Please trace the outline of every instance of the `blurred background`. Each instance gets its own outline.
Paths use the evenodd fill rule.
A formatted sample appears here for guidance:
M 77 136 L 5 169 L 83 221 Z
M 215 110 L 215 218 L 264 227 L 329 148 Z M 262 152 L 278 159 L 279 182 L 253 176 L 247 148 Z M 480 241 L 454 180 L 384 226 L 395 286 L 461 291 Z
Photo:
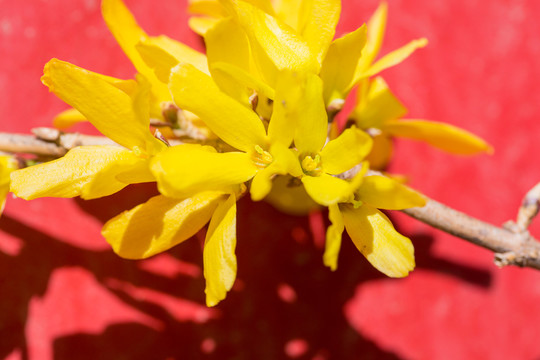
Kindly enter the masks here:
M 202 233 L 166 253 L 144 261 L 126 261 L 116 256 L 99 233 L 104 221 L 157 193 L 155 187 L 137 184 L 109 198 L 83 202 L 79 199 L 40 199 L 29 202 L 9 197 L 0 222 L 0 358 L 5 359 L 498 359 L 540 359 L 540 272 L 528 269 L 494 267 L 492 253 L 431 228 L 396 212 L 390 214 L 397 228 L 412 239 L 416 250 L 417 269 L 405 280 L 388 279 L 374 270 L 353 246 L 345 237 L 337 271 L 331 272 L 321 264 L 327 214 L 298 217 L 283 215 L 265 203 L 252 204 L 246 197 L 238 204 L 238 279 L 228 298 L 215 308 L 205 308 L 202 269 Z M 383 73 L 391 88 L 409 109 L 409 117 L 447 122 L 478 134 L 495 147 L 495 154 L 465 158 L 453 156 L 411 141 L 398 141 L 391 171 L 408 175 L 411 185 L 434 199 L 496 225 L 514 218 L 523 195 L 540 180 L 539 152 L 540 78 L 540 2 L 533 0 L 480 1 L 476 0 L 390 0 L 387 33 L 383 54 L 415 38 L 428 37 L 430 44 L 400 65 Z M 53 56 L 88 69 L 116 77 L 131 78 L 135 72 L 102 21 L 99 0 L 0 0 L 0 131 L 26 133 L 36 126 L 50 126 L 53 116 L 67 107 L 40 83 L 43 66 Z M 143 27 L 152 35 L 164 33 L 202 51 L 203 41 L 187 28 L 186 0 L 125 0 Z M 367 20 L 379 3 L 374 0 L 345 0 L 337 37 L 355 29 Z M 539 220 L 530 229 L 537 238 L 540 234 Z M 76 130 L 95 133 L 89 126 L 80 126 Z

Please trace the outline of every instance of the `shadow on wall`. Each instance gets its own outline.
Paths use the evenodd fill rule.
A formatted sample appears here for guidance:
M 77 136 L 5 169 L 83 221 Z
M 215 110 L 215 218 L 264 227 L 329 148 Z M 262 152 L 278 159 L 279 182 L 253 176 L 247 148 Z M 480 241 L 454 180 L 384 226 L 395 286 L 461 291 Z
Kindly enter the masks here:
M 91 251 L 67 244 L 29 227 L 8 216 L 0 217 L 0 230 L 24 240 L 24 246 L 17 256 L 0 255 L 0 273 L 4 274 L 0 286 L 1 299 L 0 328 L 0 359 L 19 349 L 23 358 L 28 358 L 28 340 L 25 336 L 29 303 L 32 298 L 46 296 L 52 274 L 62 268 L 81 268 L 95 278 L 101 288 L 109 293 L 125 307 L 135 310 L 154 320 L 160 326 L 151 326 L 147 323 L 111 321 L 100 334 L 78 331 L 54 338 L 52 346 L 54 358 L 101 359 L 333 359 L 399 359 L 398 355 L 385 351 L 352 329 L 344 315 L 344 306 L 353 295 L 357 286 L 365 282 L 385 279 L 357 251 L 348 238 L 344 238 L 338 270 L 333 273 L 322 265 L 322 248 L 318 245 L 321 234 L 312 235 L 313 224 L 308 217 L 294 217 L 281 214 L 268 205 L 243 199 L 238 205 L 238 279 L 227 299 L 213 309 L 204 309 L 204 280 L 202 276 L 202 233 L 169 251 L 166 256 L 142 261 L 129 261 L 118 258 L 112 251 Z M 416 245 L 417 263 L 420 268 L 442 272 L 487 289 L 491 283 L 490 273 L 431 257 L 429 249 L 434 240 L 429 237 L 421 235 L 412 238 Z M 102 221 L 144 200 L 133 197 L 129 188 L 109 198 L 79 203 L 84 210 Z M 155 272 L 155 260 L 172 263 L 175 271 Z M 55 316 L 62 316 L 62 308 L 73 304 L 59 303 Z

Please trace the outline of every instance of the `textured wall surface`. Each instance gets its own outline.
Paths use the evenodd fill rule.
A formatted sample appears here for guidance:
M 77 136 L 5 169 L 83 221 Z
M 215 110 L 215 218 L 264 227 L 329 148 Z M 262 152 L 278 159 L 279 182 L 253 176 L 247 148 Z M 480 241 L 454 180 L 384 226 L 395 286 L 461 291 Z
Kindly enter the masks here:
M 13 359 L 288 359 L 538 359 L 540 355 L 540 272 L 517 268 L 497 269 L 492 263 L 492 254 L 398 214 L 391 214 L 398 228 L 414 241 L 418 268 L 405 280 L 390 280 L 375 271 L 345 238 L 338 270 L 333 273 L 322 266 L 321 231 L 326 214 L 295 218 L 281 214 L 268 205 L 243 199 L 239 205 L 238 230 L 238 279 L 232 292 L 217 308 L 207 309 L 204 305 L 201 241 L 205 236 L 198 236 L 155 258 L 137 262 L 118 259 L 100 235 L 101 225 L 109 218 L 141 202 L 156 191 L 152 186 L 135 186 L 109 198 L 90 201 L 54 199 L 25 200 L 8 198 L 5 214 L 0 219 L 0 358 Z M 524 193 L 540 180 L 539 152 L 540 56 L 540 2 L 533 0 L 482 1 L 476 0 L 390 0 L 388 30 L 383 52 L 425 35 L 431 43 L 401 65 L 383 73 L 395 93 L 409 107 L 409 117 L 449 122 L 480 135 L 495 147 L 495 154 L 466 158 L 455 157 L 410 141 L 398 141 L 392 170 L 409 176 L 412 185 L 441 202 L 498 225 L 513 217 Z M 39 83 L 43 66 L 52 56 L 115 77 L 131 77 L 134 71 L 100 18 L 99 0 L 0 0 L 0 131 L 27 133 L 33 127 L 50 124 L 53 116 L 67 107 Z M 165 33 L 201 50 L 203 42 L 186 27 L 185 1 L 159 0 L 125 1 L 150 34 Z M 343 11 L 338 36 L 363 24 L 378 4 L 373 0 L 343 0 Z M 531 231 L 540 237 L 538 222 Z M 87 125 L 77 129 L 93 132 Z

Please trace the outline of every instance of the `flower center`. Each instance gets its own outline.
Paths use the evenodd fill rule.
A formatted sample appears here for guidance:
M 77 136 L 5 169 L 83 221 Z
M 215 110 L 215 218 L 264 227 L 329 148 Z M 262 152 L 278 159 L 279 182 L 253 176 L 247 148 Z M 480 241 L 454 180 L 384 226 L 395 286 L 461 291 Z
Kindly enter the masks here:
M 306 175 L 315 176 L 319 176 L 323 173 L 320 155 L 318 154 L 313 157 L 310 155 L 306 155 L 301 162 L 301 166 L 303 170 L 303 171 Z
M 255 148 L 255 152 L 252 153 L 252 159 L 254 163 L 258 168 L 263 169 L 265 168 L 273 162 L 273 158 L 271 154 L 258 145 L 256 145 Z

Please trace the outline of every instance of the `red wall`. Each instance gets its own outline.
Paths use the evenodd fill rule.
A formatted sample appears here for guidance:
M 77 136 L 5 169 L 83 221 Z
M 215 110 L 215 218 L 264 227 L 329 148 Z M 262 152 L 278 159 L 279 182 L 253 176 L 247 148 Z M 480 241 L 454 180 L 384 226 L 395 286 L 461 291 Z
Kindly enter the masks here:
M 492 263 L 493 254 L 397 214 L 391 215 L 399 229 L 414 241 L 418 267 L 406 280 L 390 280 L 373 270 L 348 240 L 344 242 L 338 270 L 334 274 L 322 266 L 321 217 L 297 218 L 282 215 L 263 203 L 254 204 L 245 199 L 239 204 L 238 280 L 228 299 L 212 310 L 204 307 L 200 236 L 156 258 L 138 262 L 123 260 L 114 255 L 100 235 L 102 222 L 156 192 L 152 186 L 137 186 L 106 199 L 92 201 L 44 199 L 29 202 L 10 198 L 0 222 L 0 358 L 15 359 L 226 359 L 536 359 L 540 358 L 540 272 L 528 269 L 497 269 Z M 388 51 L 424 35 L 431 43 L 401 65 L 384 73 L 392 89 L 410 109 L 410 117 L 449 122 L 480 135 L 495 147 L 495 154 L 461 159 L 409 141 L 399 141 L 392 171 L 407 174 L 413 186 L 441 202 L 498 225 L 513 217 L 524 193 L 539 180 L 540 80 L 540 2 L 533 0 L 477 1 L 389 0 L 389 23 L 384 50 Z M 96 71 L 119 77 L 131 77 L 134 71 L 103 23 L 97 0 L 0 1 L 0 131 L 27 133 L 32 127 L 48 125 L 55 114 L 66 107 L 39 82 L 43 66 L 53 56 Z M 157 0 L 125 1 L 150 34 L 166 33 L 200 49 L 202 42 L 186 26 L 185 1 Z M 376 7 L 377 0 L 346 0 L 338 33 L 350 31 L 362 24 Z M 538 222 L 531 231 L 540 236 Z

